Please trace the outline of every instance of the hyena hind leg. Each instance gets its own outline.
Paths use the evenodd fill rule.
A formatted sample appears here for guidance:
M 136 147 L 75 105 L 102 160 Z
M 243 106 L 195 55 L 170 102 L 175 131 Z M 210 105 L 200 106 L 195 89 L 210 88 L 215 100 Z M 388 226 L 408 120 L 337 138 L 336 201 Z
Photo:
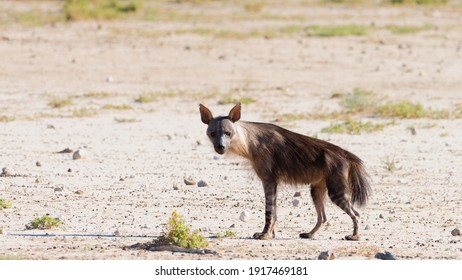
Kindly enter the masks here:
M 336 192 L 331 191 L 330 187 L 329 190 L 329 196 L 332 202 L 340 208 L 347 214 L 349 215 L 353 222 L 353 233 L 354 234 L 345 236 L 345 240 L 357 241 L 359 240 L 358 229 L 358 221 L 357 217 L 359 217 L 359 213 L 353 208 L 343 189 L 339 189 L 338 188 Z
M 317 222 L 313 229 L 309 232 L 307 233 L 303 233 L 299 234 L 300 238 L 304 238 L 313 239 L 315 234 L 320 228 L 327 220 L 324 207 L 325 207 L 325 199 L 327 191 L 327 188 L 324 182 L 319 184 L 311 186 L 311 194 L 316 211 L 317 215 Z

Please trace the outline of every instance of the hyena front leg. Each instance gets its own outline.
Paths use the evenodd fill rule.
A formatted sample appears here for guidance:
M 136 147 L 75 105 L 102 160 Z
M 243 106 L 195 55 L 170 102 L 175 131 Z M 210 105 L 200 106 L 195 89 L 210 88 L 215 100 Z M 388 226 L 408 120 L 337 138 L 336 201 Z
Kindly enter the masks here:
M 263 231 L 260 233 L 256 233 L 252 236 L 256 239 L 260 239 L 267 240 L 275 237 L 275 233 L 277 217 L 276 209 L 277 191 L 277 183 L 274 181 L 269 181 L 267 182 L 263 182 L 264 191 L 265 195 L 265 225 Z

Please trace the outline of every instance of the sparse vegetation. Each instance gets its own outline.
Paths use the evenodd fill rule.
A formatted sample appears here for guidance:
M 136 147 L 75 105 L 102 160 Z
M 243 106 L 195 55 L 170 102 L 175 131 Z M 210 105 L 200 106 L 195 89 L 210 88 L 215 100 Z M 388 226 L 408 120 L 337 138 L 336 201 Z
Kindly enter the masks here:
M 395 161 L 394 157 L 388 157 L 383 161 L 384 165 L 384 167 L 387 171 L 391 172 L 395 171 L 397 167 Z
M 344 25 L 340 26 L 310 26 L 305 29 L 305 34 L 309 36 L 326 37 L 350 36 L 363 36 L 368 34 L 368 27 L 364 26 L 354 25 Z
M 256 100 L 250 97 L 241 97 L 235 98 L 233 94 L 227 94 L 224 96 L 219 101 L 218 99 L 218 104 L 221 105 L 231 104 L 235 104 L 239 102 L 244 105 L 250 104 L 256 102 Z
M 44 229 L 48 229 L 57 228 L 57 227 L 61 228 L 63 227 L 63 223 L 60 219 L 51 217 L 47 214 L 39 218 L 36 218 L 26 225 L 26 229 L 30 230 L 33 229 L 39 229 L 43 230 Z
M 375 109 L 375 114 L 382 117 L 388 117 L 411 118 L 445 118 L 449 117 L 449 112 L 444 110 L 437 111 L 437 110 L 428 109 L 424 108 L 422 104 L 418 103 L 413 103 L 409 101 L 402 100 L 395 102 L 386 102 L 385 104 L 377 106 Z
M 141 120 L 140 119 L 132 118 L 115 118 L 114 120 L 118 123 L 130 123 L 141 122 Z
M 135 100 L 135 102 L 142 103 L 148 103 L 157 102 L 158 100 L 158 99 L 155 93 L 143 93 L 145 94 L 140 94 Z
M 54 108 L 61 108 L 73 105 L 73 101 L 72 98 L 67 98 L 65 99 L 56 99 L 49 102 L 48 105 Z
M 408 34 L 417 33 L 423 31 L 428 30 L 432 27 L 428 25 L 423 26 L 419 26 L 401 25 L 390 25 L 385 27 L 393 33 L 396 34 Z
M 5 209 L 10 208 L 12 207 L 12 203 L 9 201 L 3 198 L 0 198 L 0 210 L 1 210 Z
M 375 124 L 371 122 L 365 122 L 348 119 L 342 122 L 331 124 L 331 125 L 320 130 L 322 131 L 320 132 L 331 133 L 353 134 L 358 135 L 367 132 L 379 131 L 383 130 L 386 125 L 389 125 L 383 123 Z
M 112 97 L 116 96 L 116 94 L 107 92 L 89 92 L 82 95 L 87 98 L 92 98 L 103 99 Z
M 191 232 L 190 227 L 186 225 L 184 220 L 182 216 L 175 211 L 173 211 L 171 217 L 169 221 L 169 226 L 168 230 L 161 235 L 155 243 L 162 244 L 170 244 L 185 248 L 204 248 L 208 247 L 208 243 L 205 238 L 198 229 Z
M 0 115 L 0 122 L 11 122 L 15 120 L 16 118 L 14 117 L 2 115 L 1 117 Z
M 144 1 L 140 0 L 129 0 L 125 1 L 117 0 L 66 0 L 64 7 L 65 18 L 70 21 L 94 19 L 99 20 L 111 20 L 126 17 L 140 10 Z
M 116 105 L 112 104 L 105 104 L 103 107 L 103 109 L 112 110 L 133 110 L 133 107 L 129 105 L 125 104 Z
M 72 117 L 79 118 L 90 117 L 94 116 L 98 114 L 97 111 L 91 109 L 85 108 L 81 108 L 72 111 Z
M 377 95 L 371 91 L 365 90 L 360 88 L 356 88 L 350 93 L 344 95 L 340 102 L 342 106 L 348 110 L 348 113 L 361 113 L 369 111 L 376 105 L 377 101 Z

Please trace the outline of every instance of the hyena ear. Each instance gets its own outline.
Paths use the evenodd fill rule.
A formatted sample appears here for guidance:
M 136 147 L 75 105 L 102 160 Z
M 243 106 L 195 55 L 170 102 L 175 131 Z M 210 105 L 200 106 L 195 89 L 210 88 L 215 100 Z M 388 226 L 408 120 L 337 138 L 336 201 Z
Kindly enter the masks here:
M 201 104 L 199 104 L 199 108 L 201 116 L 201 119 L 203 123 L 208 125 L 213 118 L 213 116 L 210 110 L 203 105 Z
M 228 118 L 234 123 L 235 122 L 239 120 L 241 116 L 241 103 L 239 102 L 230 110 Z

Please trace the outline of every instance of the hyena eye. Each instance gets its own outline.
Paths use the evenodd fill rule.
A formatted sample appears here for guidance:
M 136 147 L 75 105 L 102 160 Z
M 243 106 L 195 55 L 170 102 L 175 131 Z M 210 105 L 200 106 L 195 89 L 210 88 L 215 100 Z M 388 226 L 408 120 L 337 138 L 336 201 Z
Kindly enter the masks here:
M 210 136 L 213 138 L 217 135 L 216 134 L 215 132 L 211 132 Z
M 226 130 L 225 135 L 229 137 L 230 135 L 231 137 L 231 132 L 227 131 Z

